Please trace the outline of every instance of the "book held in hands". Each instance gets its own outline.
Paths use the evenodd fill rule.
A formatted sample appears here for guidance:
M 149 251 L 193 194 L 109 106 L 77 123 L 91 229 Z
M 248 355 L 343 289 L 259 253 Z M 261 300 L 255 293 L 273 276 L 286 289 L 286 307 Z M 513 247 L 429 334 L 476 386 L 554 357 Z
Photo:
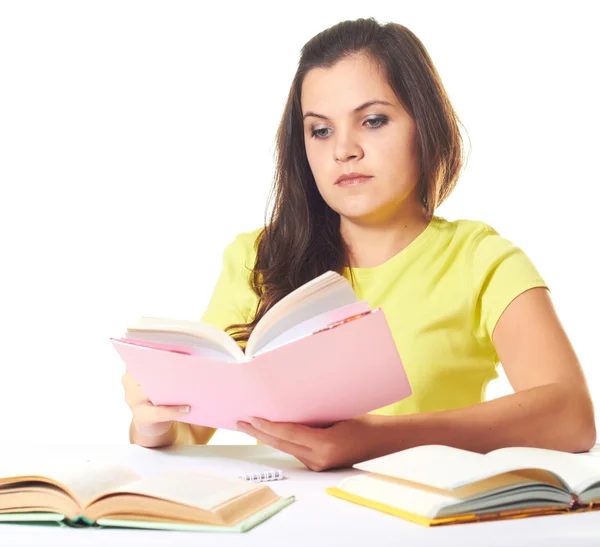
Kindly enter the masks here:
M 431 526 L 595 510 L 600 508 L 600 459 L 584 454 L 575 454 L 531 447 L 513 447 L 494 450 L 485 455 L 442 445 L 424 445 L 357 464 L 352 467 L 364 472 L 345 479 L 339 485 L 326 489 L 331 495 L 427 526 Z
M 128 328 L 125 336 L 110 339 L 129 371 L 155 405 L 190 405 L 191 409 L 180 421 L 216 428 L 235 429 L 237 421 L 247 421 L 251 415 L 273 421 L 320 426 L 355 417 L 399 401 L 412 394 L 410 385 L 383 310 L 379 308 L 371 309 L 367 302 L 358 300 L 348 280 L 334 272 L 327 272 L 293 291 L 272 307 L 262 318 L 251 333 L 244 351 L 230 335 L 215 326 L 194 321 L 142 317 Z

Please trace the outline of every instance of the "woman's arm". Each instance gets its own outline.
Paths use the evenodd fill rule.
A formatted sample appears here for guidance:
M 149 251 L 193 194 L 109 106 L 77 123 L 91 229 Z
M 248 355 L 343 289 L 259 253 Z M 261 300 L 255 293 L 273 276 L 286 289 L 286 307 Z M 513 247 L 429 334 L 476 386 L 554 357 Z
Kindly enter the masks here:
M 572 452 L 587 451 L 597 442 L 593 406 L 579 361 L 554 309 L 548 291 L 543 288 L 534 288 L 523 293 L 513 300 L 501 316 L 493 333 L 493 341 L 507 377 L 516 393 L 480 404 L 460 409 L 419 414 L 399 417 L 396 424 L 389 422 L 387 428 L 390 435 L 395 428 L 407 429 L 405 443 L 412 445 L 439 443 L 481 452 L 512 445 L 541 447 Z
M 379 423 L 380 434 L 379 438 L 385 453 L 423 444 L 442 444 L 484 453 L 499 448 L 509 446 L 530 446 L 572 452 L 588 451 L 596 443 L 596 432 L 588 392 L 576 386 L 554 383 L 529 389 L 490 401 L 459 409 L 392 417 Z
M 516 393 L 490 401 L 458 409 L 391 417 L 371 415 L 339 423 L 327 429 L 316 429 L 294 424 L 281 424 L 252 420 L 253 425 L 241 424 L 241 430 L 274 447 L 293 454 L 312 469 L 319 470 L 344 466 L 415 446 L 426 444 L 443 444 L 483 453 L 504 446 L 532 446 L 572 452 L 586 451 L 596 443 L 596 432 L 593 406 L 580 364 L 555 312 L 548 291 L 544 288 L 534 288 L 523 293 L 513 300 L 499 319 L 493 333 L 493 341 L 508 378 Z

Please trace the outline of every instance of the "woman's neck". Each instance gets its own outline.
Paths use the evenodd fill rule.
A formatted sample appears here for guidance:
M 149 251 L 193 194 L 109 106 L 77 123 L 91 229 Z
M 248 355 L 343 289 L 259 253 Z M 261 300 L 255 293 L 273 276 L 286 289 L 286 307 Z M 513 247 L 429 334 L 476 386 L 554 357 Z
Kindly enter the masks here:
M 403 215 L 385 224 L 377 225 L 366 225 L 354 222 L 348 219 L 342 218 L 340 225 L 340 232 L 349 249 L 349 266 L 356 268 L 370 268 L 379 266 L 403 250 L 423 232 L 428 225 L 429 221 L 424 211 L 420 211 L 412 215 Z

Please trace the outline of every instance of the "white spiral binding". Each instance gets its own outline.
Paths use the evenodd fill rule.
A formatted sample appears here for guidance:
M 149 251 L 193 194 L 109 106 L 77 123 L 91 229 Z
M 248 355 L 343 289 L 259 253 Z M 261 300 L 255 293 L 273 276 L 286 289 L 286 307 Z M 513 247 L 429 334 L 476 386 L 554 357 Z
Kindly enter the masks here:
M 283 478 L 283 472 L 280 470 L 266 470 L 268 471 L 263 471 L 240 474 L 238 478 L 253 482 L 262 482 L 266 481 L 279 480 Z

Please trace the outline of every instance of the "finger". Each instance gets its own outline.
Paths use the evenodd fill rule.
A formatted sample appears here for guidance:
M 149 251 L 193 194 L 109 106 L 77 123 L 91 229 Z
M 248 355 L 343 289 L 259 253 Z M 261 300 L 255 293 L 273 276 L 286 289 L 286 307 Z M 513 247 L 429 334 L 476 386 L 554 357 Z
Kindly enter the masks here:
M 129 389 L 139 385 L 138 383 L 133 377 L 130 373 L 127 372 L 122 376 L 121 381 L 124 389 Z
M 248 434 L 261 442 L 281 451 L 285 452 L 294 456 L 300 460 L 309 460 L 313 450 L 310 447 L 301 445 L 270 435 L 263 431 L 257 429 L 250 424 L 245 422 L 237 422 L 237 430 Z
M 284 422 L 273 422 L 263 419 L 252 417 L 248 420 L 254 428 L 271 436 L 276 437 L 294 444 L 306 446 L 313 448 L 317 446 L 321 441 L 322 432 L 319 429 L 299 424 Z
M 309 469 L 313 471 L 321 471 L 325 470 L 325 467 L 321 465 L 317 462 L 310 459 L 300 458 L 296 458 Z
M 148 397 L 141 387 L 136 385 L 137 386 L 132 386 L 125 390 L 125 400 L 129 407 L 133 409 L 134 407 L 150 401 Z
M 133 391 L 140 388 L 139 384 L 137 382 L 129 373 L 124 373 L 121 378 L 122 387 L 126 392 Z
M 151 404 L 141 404 L 133 409 L 134 419 L 136 422 L 142 425 L 147 425 L 171 421 L 181 419 L 182 416 L 189 414 L 190 408 L 188 405 L 176 406 L 155 406 Z
M 166 422 L 158 423 L 147 426 L 141 425 L 134 421 L 134 426 L 137 431 L 142 434 L 149 437 L 156 437 L 161 436 L 168 432 L 171 428 L 174 422 Z

